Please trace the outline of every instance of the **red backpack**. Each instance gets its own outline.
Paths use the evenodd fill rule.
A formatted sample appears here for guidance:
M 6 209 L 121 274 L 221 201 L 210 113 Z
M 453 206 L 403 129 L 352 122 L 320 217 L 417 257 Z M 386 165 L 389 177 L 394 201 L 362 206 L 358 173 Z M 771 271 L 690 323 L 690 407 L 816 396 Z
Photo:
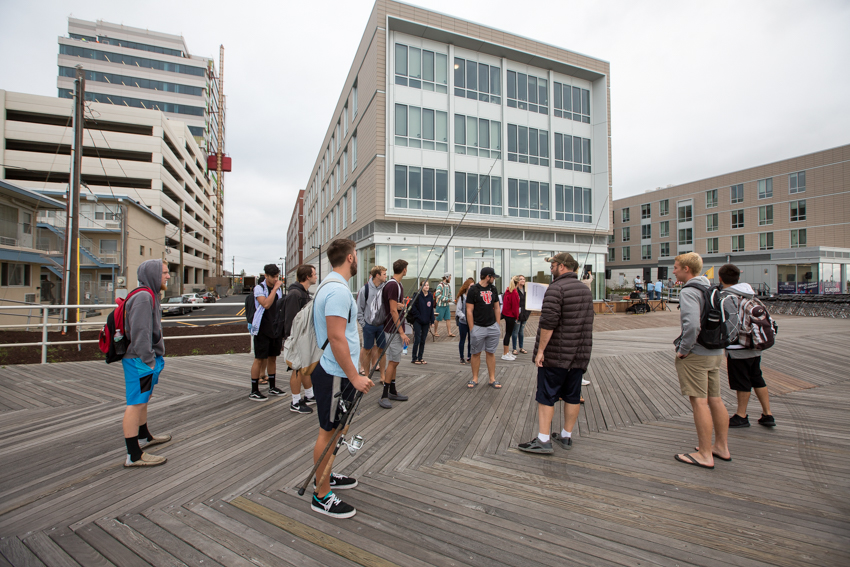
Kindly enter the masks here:
M 108 315 L 106 322 L 99 335 L 99 348 L 106 355 L 105 358 L 107 364 L 121 360 L 125 354 L 130 343 L 129 339 L 125 335 L 125 306 L 129 299 L 136 294 L 144 291 L 150 294 L 155 307 L 155 299 L 151 288 L 139 287 L 130 292 L 126 298 L 116 298 L 117 307 Z

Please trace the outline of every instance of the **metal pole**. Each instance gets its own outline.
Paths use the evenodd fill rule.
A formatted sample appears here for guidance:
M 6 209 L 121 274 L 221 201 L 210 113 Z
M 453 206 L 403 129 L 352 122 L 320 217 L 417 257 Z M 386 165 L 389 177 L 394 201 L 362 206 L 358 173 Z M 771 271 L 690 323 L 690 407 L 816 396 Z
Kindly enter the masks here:
M 179 295 L 182 296 L 184 292 L 184 274 L 185 270 L 184 265 L 184 236 L 183 213 L 184 204 L 181 201 L 180 206 L 179 222 L 180 236 L 180 241 L 179 260 L 180 264 L 179 283 Z
M 45 305 L 42 308 L 42 349 L 41 364 L 47 364 L 47 335 L 48 309 Z
M 84 126 L 83 110 L 84 106 L 85 80 L 83 69 L 81 65 L 77 65 L 76 70 L 73 125 L 74 129 L 71 154 L 71 172 L 67 203 L 65 273 L 63 284 L 65 305 L 69 304 L 71 299 L 79 305 L 78 296 L 79 215 L 79 205 L 82 153 L 82 137 Z M 64 319 L 65 323 L 77 322 L 77 310 L 70 310 L 66 307 L 64 311 Z M 67 332 L 67 327 L 63 327 L 63 333 Z

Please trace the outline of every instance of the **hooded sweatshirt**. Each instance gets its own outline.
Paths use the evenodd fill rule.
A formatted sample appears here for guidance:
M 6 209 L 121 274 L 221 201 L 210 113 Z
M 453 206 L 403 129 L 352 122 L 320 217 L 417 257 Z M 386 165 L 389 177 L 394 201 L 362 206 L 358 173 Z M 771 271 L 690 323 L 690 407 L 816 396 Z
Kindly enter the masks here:
M 363 327 L 367 324 L 365 317 L 366 310 L 368 306 L 368 300 L 365 293 L 368 288 L 368 295 L 371 299 L 378 296 L 375 294 L 380 294 L 386 282 L 379 287 L 375 285 L 373 280 L 371 277 L 367 279 L 367 283 L 363 286 L 358 294 L 357 301 L 357 322 Z M 380 326 L 379 322 L 376 326 Z
M 145 287 L 153 290 L 154 300 L 149 293 L 136 293 L 125 305 L 125 335 L 129 338 L 130 344 L 124 358 L 139 358 L 153 370 L 155 366 L 156 357 L 164 356 L 164 343 L 162 334 L 160 293 L 162 277 L 162 261 L 158 259 L 152 259 L 144 262 L 139 266 L 137 274 L 140 287 Z
M 747 283 L 740 283 L 724 289 L 724 291 L 728 292 L 734 295 L 738 298 L 739 312 L 739 322 L 743 318 L 740 309 L 740 305 L 741 299 L 752 299 L 755 295 L 755 290 Z M 761 356 L 761 352 L 754 349 L 748 349 L 737 343 L 732 343 L 726 350 L 728 357 L 735 359 L 741 359 L 756 358 Z
M 724 354 L 724 349 L 708 349 L 697 343 L 696 340 L 701 328 L 701 314 L 704 301 L 702 292 L 693 285 L 706 289 L 710 287 L 710 281 L 704 276 L 697 276 L 688 281 L 685 287 L 681 290 L 679 299 L 680 317 L 682 332 L 674 342 L 679 354 L 691 354 L 707 356 L 720 356 Z

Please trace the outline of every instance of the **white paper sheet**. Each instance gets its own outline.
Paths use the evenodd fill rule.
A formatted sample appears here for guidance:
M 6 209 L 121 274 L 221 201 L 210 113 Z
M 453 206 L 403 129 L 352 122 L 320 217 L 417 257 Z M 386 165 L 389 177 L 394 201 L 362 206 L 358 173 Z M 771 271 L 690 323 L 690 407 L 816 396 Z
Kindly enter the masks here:
M 539 283 L 527 282 L 526 285 L 526 310 L 531 311 L 540 311 L 542 307 L 543 298 L 548 285 Z

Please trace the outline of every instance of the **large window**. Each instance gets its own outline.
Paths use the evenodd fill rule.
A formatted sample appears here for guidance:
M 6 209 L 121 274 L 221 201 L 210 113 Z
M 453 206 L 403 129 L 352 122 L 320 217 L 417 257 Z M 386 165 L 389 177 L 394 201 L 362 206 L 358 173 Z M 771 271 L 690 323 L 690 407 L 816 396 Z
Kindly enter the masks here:
M 759 206 L 759 226 L 773 225 L 773 205 Z
M 669 214 L 669 199 L 664 199 L 659 202 L 659 216 L 665 216 Z
M 136 108 L 151 109 L 165 112 L 195 116 L 204 116 L 204 108 L 200 106 L 195 106 L 145 99 L 115 95 L 109 95 L 88 91 L 86 91 L 85 96 L 86 101 L 103 103 Z M 65 89 L 58 89 L 58 97 L 69 99 L 73 98 L 73 93 Z
M 116 53 L 60 44 L 60 54 L 87 59 L 92 59 L 125 65 L 129 68 L 133 67 L 160 70 L 202 77 L 206 74 L 205 67 L 180 64 Z
M 648 260 L 652 259 L 651 246 L 652 245 L 642 245 L 641 248 L 641 259 L 644 260 Z
M 555 184 L 555 220 L 560 220 L 587 223 L 592 223 L 592 196 L 590 188 L 573 187 L 565 185 Z
M 609 248 L 608 251 L 608 261 L 610 262 L 614 262 L 615 260 L 615 248 Z
M 743 184 L 738 184 L 731 187 L 731 203 L 734 204 L 738 203 L 743 202 L 744 198 Z
M 706 253 L 709 254 L 717 254 L 719 250 L 719 240 L 718 236 L 713 238 L 707 238 Z
M 455 57 L 454 62 L 454 78 L 455 96 L 497 104 L 501 104 L 501 78 L 500 67 Z
M 806 229 L 795 229 L 790 231 L 790 248 L 801 248 L 807 246 L 807 233 Z
M 706 208 L 713 208 L 718 206 L 718 192 L 717 188 L 706 192 Z
M 641 238 L 644 239 L 651 239 L 651 224 L 646 224 L 641 226 Z
M 523 73 L 512 71 L 507 71 L 507 106 L 542 114 L 548 114 L 548 80 Z
M 31 265 L 29 264 L 3 262 L 0 266 L 0 284 L 4 287 L 8 286 L 23 287 L 29 287 L 31 284 Z
M 622 260 L 625 261 L 630 261 L 630 248 L 631 247 L 627 246 L 622 248 Z
M 626 242 L 630 241 L 630 227 L 624 227 L 622 230 L 622 242 Z
M 718 230 L 719 226 L 719 214 L 717 213 L 706 215 L 706 232 L 714 232 Z
M 356 222 L 357 218 L 357 187 L 355 183 L 351 188 L 352 197 L 351 200 L 351 219 L 352 223 Z
M 341 202 L 342 206 L 341 215 L 342 213 L 342 227 L 343 229 L 347 228 L 348 224 L 348 195 L 347 193 L 343 195 Z
M 348 175 L 348 169 L 347 165 L 348 161 L 347 156 L 347 150 L 344 150 L 342 156 L 341 164 L 342 166 L 343 183 L 347 181 Z
M 759 233 L 759 250 L 772 250 L 774 247 L 774 243 L 773 232 L 769 232 L 765 233 Z
M 794 194 L 798 193 L 805 192 L 806 188 L 806 174 L 805 170 L 800 172 L 789 174 L 789 193 Z
M 555 167 L 561 169 L 589 172 L 591 172 L 591 147 L 590 140 L 570 135 L 554 133 L 555 149 Z
M 737 235 L 732 237 L 732 252 L 740 252 L 744 251 L 745 247 L 744 240 L 744 235 Z
M 18 246 L 18 208 L 0 204 L 0 243 L 10 246 Z
M 622 222 L 629 222 L 630 220 L 630 212 L 628 207 L 622 209 Z
M 660 246 L 660 257 L 669 257 L 670 255 L 670 244 L 668 243 L 661 243 Z
M 85 70 L 85 77 L 87 81 L 124 85 L 144 89 L 184 94 L 200 97 L 204 95 L 204 88 L 137 77 L 127 75 L 123 75 Z M 59 66 L 59 76 L 74 78 L 76 77 L 76 69 L 69 67 Z
M 549 184 L 535 181 L 520 180 L 508 178 L 508 212 L 510 216 L 524 218 L 531 218 L 550 219 L 550 205 Z
M 357 162 L 357 131 L 355 130 L 352 136 L 351 143 L 351 153 L 352 155 L 351 160 L 352 166 L 351 164 L 351 169 L 353 172 L 356 168 Z
M 678 205 L 678 221 L 679 223 L 692 221 L 692 208 L 693 208 L 691 204 L 687 204 L 683 205 Z
M 790 221 L 793 222 L 803 221 L 806 220 L 806 200 L 798 200 L 796 201 L 790 201 Z
M 642 205 L 641 206 L 641 219 L 650 219 L 651 217 L 651 205 L 649 204 L 644 204 Z
M 469 214 L 502 215 L 502 191 L 501 178 L 455 171 L 455 212 L 464 212 L 468 209 Z
M 447 113 L 419 107 L 396 104 L 395 123 L 395 145 L 442 151 L 448 151 L 447 136 Z
M 590 123 L 590 90 L 574 87 L 554 81 L 554 112 L 555 116 L 582 122 L 586 123 Z
M 402 208 L 443 211 L 448 211 L 448 172 L 444 170 L 396 165 L 395 173 L 394 203 L 396 208 Z
M 693 229 L 688 228 L 686 229 L 679 229 L 679 235 L 678 244 L 681 246 L 685 245 L 689 245 L 693 243 Z
M 508 160 L 521 163 L 529 163 L 535 165 L 549 166 L 548 141 L 548 131 L 510 124 L 508 124 Z
M 501 158 L 501 122 L 456 114 L 455 115 L 455 153 L 470 155 L 476 155 L 487 158 Z
M 659 223 L 659 237 L 662 238 L 669 237 L 669 227 L 670 221 L 663 221 Z
M 744 209 L 738 209 L 731 212 L 731 228 L 733 229 L 744 228 Z
M 447 93 L 447 55 L 396 43 L 395 49 L 395 84 L 443 93 Z
M 758 191 L 758 199 L 762 199 L 771 198 L 773 195 L 773 182 L 772 178 L 768 178 L 757 181 Z

